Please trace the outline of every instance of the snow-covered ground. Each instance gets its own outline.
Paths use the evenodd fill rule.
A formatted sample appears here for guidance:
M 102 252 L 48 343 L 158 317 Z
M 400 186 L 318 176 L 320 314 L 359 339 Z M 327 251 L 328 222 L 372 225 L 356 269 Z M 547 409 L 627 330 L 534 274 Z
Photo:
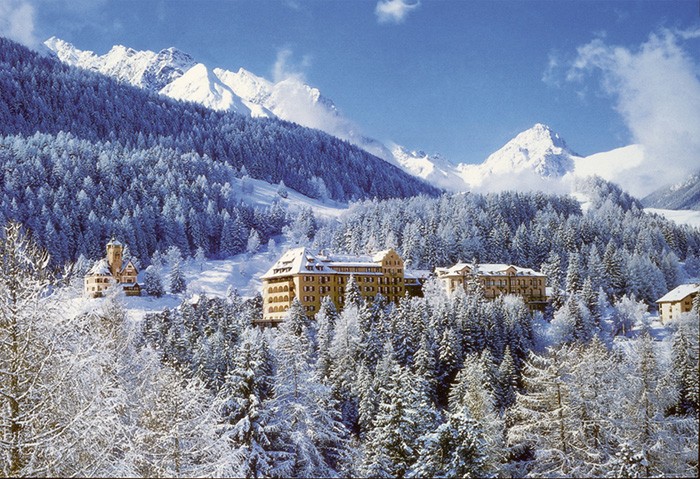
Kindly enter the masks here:
M 685 224 L 694 227 L 700 228 L 700 211 L 696 210 L 672 210 L 652 208 L 645 208 L 644 211 L 650 213 L 655 213 L 665 217 L 670 220 L 682 225 Z
M 288 195 L 287 198 L 282 198 L 278 193 L 278 185 L 274 185 L 262 180 L 247 178 L 244 180 L 237 180 L 242 183 L 247 183 L 247 188 L 240 184 L 236 191 L 240 199 L 251 205 L 267 206 L 271 205 L 275 202 L 281 202 L 289 211 L 294 212 L 306 207 L 311 208 L 317 217 L 321 217 L 330 218 L 337 217 L 348 209 L 348 205 L 331 200 L 324 200 L 314 199 L 297 192 L 291 188 L 287 188 Z M 252 192 L 249 190 L 252 185 Z

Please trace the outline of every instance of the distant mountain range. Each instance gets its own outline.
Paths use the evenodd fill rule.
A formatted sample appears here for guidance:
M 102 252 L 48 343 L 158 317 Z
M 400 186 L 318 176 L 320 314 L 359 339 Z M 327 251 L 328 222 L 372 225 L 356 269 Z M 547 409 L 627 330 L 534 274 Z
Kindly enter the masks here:
M 456 164 L 440 155 L 410 150 L 398 144 L 382 142 L 362 135 L 354 122 L 343 116 L 334 103 L 317 89 L 293 77 L 273 82 L 241 68 L 236 72 L 208 66 L 198 62 L 189 55 L 174 48 L 167 48 L 159 52 L 139 51 L 119 45 L 102 55 L 80 50 L 69 43 L 53 37 L 44 42 L 49 51 L 63 62 L 105 74 L 127 83 L 180 100 L 195 102 L 217 111 L 234 111 L 249 117 L 278 118 L 320 130 L 352 143 L 370 153 L 437 187 L 450 191 L 543 190 L 570 193 L 574 179 L 595 175 L 618 184 L 634 195 L 643 197 L 654 192 L 656 181 L 644 166 L 644 148 L 640 145 L 632 145 L 584 157 L 574 152 L 560 135 L 546 125 L 539 123 L 517 135 L 480 164 Z M 663 192 L 648 201 L 658 203 Z M 667 204 L 687 204 L 683 199 Z M 689 192 L 689 202 L 695 197 Z

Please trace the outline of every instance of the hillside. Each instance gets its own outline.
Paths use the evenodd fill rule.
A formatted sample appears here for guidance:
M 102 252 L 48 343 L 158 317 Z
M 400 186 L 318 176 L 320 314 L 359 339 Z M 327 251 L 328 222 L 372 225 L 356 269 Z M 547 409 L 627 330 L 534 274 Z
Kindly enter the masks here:
M 322 132 L 275 119 L 255 119 L 229 112 L 216 112 L 197 105 L 178 102 L 95 73 L 64 65 L 54 59 L 44 57 L 6 39 L 0 39 L 0 134 L 28 136 L 38 132 L 53 134 L 69 132 L 79 138 L 95 142 L 119 143 L 125 147 L 142 149 L 156 146 L 194 152 L 226 164 L 253 177 L 276 183 L 283 180 L 287 186 L 308 196 L 343 201 L 374 197 L 383 198 L 409 196 L 420 194 L 436 195 L 438 190 L 356 147 Z
M 662 188 L 643 198 L 642 202 L 646 207 L 677 210 L 700 210 L 700 173 L 696 174 L 690 175 L 688 179 L 680 183 Z

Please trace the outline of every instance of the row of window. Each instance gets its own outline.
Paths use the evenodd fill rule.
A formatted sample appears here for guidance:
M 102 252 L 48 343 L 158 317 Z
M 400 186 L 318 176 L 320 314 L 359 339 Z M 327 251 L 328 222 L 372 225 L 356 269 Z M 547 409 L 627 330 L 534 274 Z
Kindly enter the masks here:
M 285 306 L 272 306 L 268 308 L 268 313 L 285 312 L 288 310 L 289 306 L 287 305 Z
M 287 292 L 289 291 L 289 286 L 287 285 L 283 285 L 285 286 L 279 286 L 269 287 L 268 289 L 268 293 Z
M 289 302 L 289 296 L 276 296 L 274 297 L 268 297 L 267 299 L 268 303 L 281 302 Z

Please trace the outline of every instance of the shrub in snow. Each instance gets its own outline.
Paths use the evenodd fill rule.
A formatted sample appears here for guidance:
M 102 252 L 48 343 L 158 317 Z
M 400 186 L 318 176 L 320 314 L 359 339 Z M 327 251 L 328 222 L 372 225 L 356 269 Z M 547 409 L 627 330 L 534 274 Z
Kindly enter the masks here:
M 277 189 L 277 193 L 280 197 L 284 198 L 288 198 L 288 190 L 286 186 L 282 180 L 281 180 L 279 184 Z

